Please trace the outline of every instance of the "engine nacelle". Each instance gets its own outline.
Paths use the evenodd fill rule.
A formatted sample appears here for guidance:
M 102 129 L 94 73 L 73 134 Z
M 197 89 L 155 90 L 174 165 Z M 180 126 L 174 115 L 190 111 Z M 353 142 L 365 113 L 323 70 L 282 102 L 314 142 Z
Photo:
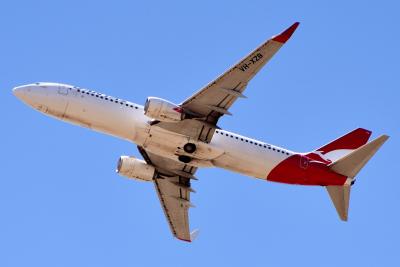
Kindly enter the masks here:
M 127 156 L 121 156 L 118 161 L 116 172 L 123 176 L 134 179 L 144 181 L 152 181 L 154 178 L 156 172 L 154 166 L 147 164 L 145 161 L 137 159 L 133 157 Z
M 168 122 L 177 122 L 183 120 L 184 114 L 181 107 L 166 100 L 160 98 L 152 97 L 148 97 L 145 104 L 144 110 L 144 114 L 149 117 L 156 120 Z

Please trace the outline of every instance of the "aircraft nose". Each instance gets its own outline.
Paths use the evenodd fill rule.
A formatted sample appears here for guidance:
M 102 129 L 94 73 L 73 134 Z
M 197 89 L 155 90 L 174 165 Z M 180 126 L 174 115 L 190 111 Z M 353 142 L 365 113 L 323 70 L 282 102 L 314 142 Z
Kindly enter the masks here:
M 24 85 L 13 88 L 12 92 L 17 98 L 26 104 L 30 106 L 35 107 L 39 104 L 44 104 L 41 102 L 45 101 L 47 89 L 43 88 L 36 84 L 26 84 L 28 85 Z
M 24 96 L 25 97 L 27 89 L 27 86 L 20 86 L 13 88 L 13 90 L 12 90 L 14 95 L 18 98 L 22 100 L 23 100 Z
M 32 84 L 28 84 L 16 87 L 12 89 L 13 94 L 20 100 L 27 105 L 42 112 L 46 113 L 50 112 L 56 113 L 60 113 L 65 112 L 68 99 L 67 100 L 68 89 L 67 94 L 63 94 L 64 91 L 60 92 L 60 88 L 67 88 L 66 85 L 59 84 L 53 83 L 34 83 Z

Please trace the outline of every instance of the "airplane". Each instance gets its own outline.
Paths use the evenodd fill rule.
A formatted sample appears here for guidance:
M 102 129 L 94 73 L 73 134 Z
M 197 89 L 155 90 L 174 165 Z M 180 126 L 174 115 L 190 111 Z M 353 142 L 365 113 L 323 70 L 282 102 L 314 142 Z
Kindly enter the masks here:
M 296 22 L 281 33 L 266 41 L 221 75 L 178 105 L 158 97 L 148 97 L 144 106 L 90 90 L 62 83 L 41 82 L 15 87 L 12 94 L 28 105 L 46 115 L 135 143 L 144 160 L 129 156 L 121 156 L 118 160 L 116 171 L 120 175 L 133 179 L 153 183 L 172 233 L 177 239 L 192 242 L 199 231 L 190 232 L 189 221 L 189 210 L 193 205 L 190 200 L 190 194 L 196 192 L 191 186 L 193 180 L 197 180 L 195 173 L 198 168 L 209 167 L 218 167 L 248 176 L 273 182 L 300 185 L 325 187 L 341 220 L 347 221 L 351 186 L 354 184 L 356 175 L 389 137 L 385 134 L 368 143 L 372 131 L 361 128 L 356 129 L 321 147 L 307 153 L 299 153 L 222 129 L 216 124 L 223 115 L 233 115 L 228 111 L 237 99 L 246 98 L 243 93 L 249 82 L 272 57 L 290 38 L 300 23 Z

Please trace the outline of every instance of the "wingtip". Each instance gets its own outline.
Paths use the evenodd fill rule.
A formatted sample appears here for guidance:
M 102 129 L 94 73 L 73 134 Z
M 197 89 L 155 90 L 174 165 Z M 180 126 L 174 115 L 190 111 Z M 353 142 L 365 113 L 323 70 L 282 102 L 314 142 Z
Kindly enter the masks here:
M 346 214 L 341 214 L 340 216 L 340 220 L 344 222 L 348 222 L 348 215 Z
M 182 241 L 189 242 L 189 243 L 194 241 L 198 236 L 199 232 L 199 229 L 196 229 L 190 233 L 190 239 L 187 239 L 176 236 L 176 238 Z
M 272 38 L 273 41 L 275 41 L 279 42 L 283 44 L 287 42 L 295 31 L 299 25 L 300 23 L 298 22 L 296 22 L 293 24 L 288 28 L 284 31 L 278 35 Z

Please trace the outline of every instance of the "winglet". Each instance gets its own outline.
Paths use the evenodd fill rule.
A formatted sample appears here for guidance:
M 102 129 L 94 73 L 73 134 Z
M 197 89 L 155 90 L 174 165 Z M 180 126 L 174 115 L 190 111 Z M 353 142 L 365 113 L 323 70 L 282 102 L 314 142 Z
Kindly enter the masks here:
M 197 229 L 193 230 L 190 234 L 190 238 L 192 242 L 193 241 L 197 238 L 199 233 L 199 229 Z
M 190 234 L 190 239 L 186 239 L 178 237 L 176 237 L 180 240 L 188 242 L 193 242 L 197 237 L 199 233 L 199 229 L 197 229 L 193 230 Z
M 279 42 L 283 44 L 287 42 L 287 41 L 292 35 L 299 25 L 299 22 L 296 22 L 280 34 L 276 36 L 273 37 L 272 40 L 275 41 Z

